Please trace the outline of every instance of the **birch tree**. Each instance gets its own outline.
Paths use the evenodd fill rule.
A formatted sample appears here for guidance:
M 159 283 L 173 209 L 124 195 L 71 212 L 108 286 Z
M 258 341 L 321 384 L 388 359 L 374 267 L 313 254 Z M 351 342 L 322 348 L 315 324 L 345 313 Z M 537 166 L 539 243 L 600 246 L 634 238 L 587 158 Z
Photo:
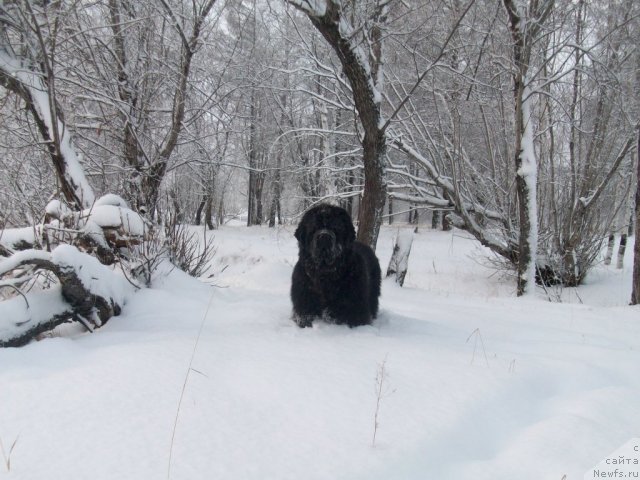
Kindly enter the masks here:
M 519 235 L 517 269 L 517 294 L 521 295 L 535 292 L 535 276 L 538 235 L 537 224 L 537 160 L 533 142 L 534 130 L 532 114 L 533 93 L 531 87 L 531 75 L 529 70 L 534 43 L 538 40 L 544 23 L 554 7 L 554 0 L 530 0 L 527 6 L 520 5 L 513 0 L 503 0 L 508 16 L 513 45 L 512 59 L 514 64 L 513 78 L 515 111 L 515 149 L 516 185 L 518 203 Z

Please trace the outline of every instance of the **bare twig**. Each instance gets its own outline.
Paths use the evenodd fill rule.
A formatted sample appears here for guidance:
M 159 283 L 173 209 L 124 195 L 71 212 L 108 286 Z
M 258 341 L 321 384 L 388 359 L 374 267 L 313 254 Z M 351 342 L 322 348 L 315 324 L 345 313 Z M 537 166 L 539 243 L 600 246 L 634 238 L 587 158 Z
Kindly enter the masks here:
M 19 439 L 19 435 L 18 435 L 13 442 L 10 447 L 8 453 L 5 452 L 3 444 L 1 438 L 0 441 L 0 453 L 2 454 L 6 470 L 9 472 L 11 471 L 11 456 L 14 449 Z
M 489 367 L 488 357 L 487 356 L 486 351 L 481 333 L 479 328 L 476 328 L 470 335 L 465 342 L 468 343 L 471 338 L 475 336 L 474 348 L 472 357 L 471 364 L 473 364 L 475 359 L 478 343 L 479 342 L 482 349 L 486 364 L 487 367 Z
M 384 360 L 378 366 L 375 382 L 376 406 L 374 416 L 374 426 L 371 446 L 375 447 L 377 433 L 379 428 L 379 417 L 381 400 L 395 392 L 395 390 L 389 390 L 388 383 L 388 372 L 386 368 L 387 357 L 385 356 Z

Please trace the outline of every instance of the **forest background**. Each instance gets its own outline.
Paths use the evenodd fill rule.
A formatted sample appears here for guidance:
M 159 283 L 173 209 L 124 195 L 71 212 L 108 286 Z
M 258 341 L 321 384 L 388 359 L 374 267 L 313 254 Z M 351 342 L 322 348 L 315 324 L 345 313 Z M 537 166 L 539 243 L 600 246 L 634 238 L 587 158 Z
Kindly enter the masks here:
M 637 222 L 637 168 L 640 97 L 639 5 L 632 1 L 543 0 L 351 1 L 328 0 L 250 1 L 4 1 L 0 7 L 0 130 L 0 229 L 37 226 L 32 240 L 0 242 L 5 257 L 24 247 L 71 243 L 91 253 L 90 243 L 108 250 L 141 243 L 146 234 L 131 227 L 133 212 L 149 225 L 205 224 L 210 228 L 239 215 L 250 225 L 292 222 L 311 204 L 329 200 L 348 209 L 358 221 L 358 238 L 375 247 L 382 222 L 430 223 L 435 228 L 461 227 L 496 254 L 498 268 L 513 269 L 519 295 L 533 292 L 535 283 L 577 286 L 599 259 L 604 241 L 619 238 L 621 250 Z M 120 208 L 120 231 L 100 238 L 104 217 L 87 223 L 97 205 Z M 635 280 L 632 303 L 638 302 L 640 281 Z M 112 259 L 102 251 L 103 264 Z

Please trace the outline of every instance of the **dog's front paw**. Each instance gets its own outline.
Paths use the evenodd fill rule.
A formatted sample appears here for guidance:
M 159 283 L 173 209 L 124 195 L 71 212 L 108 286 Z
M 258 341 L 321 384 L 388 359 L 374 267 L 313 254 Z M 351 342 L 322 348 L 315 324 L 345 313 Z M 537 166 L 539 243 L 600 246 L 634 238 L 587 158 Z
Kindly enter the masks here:
M 294 313 L 292 318 L 295 323 L 301 328 L 313 327 L 312 326 L 312 325 L 314 317 L 310 315 L 301 315 Z

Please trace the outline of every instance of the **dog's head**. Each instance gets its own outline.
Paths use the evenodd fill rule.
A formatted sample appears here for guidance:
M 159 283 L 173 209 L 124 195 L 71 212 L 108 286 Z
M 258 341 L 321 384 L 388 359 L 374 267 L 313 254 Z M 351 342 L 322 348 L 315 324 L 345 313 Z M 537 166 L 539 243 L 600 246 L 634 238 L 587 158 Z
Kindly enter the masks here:
M 295 236 L 298 241 L 301 258 L 311 262 L 317 270 L 330 270 L 335 269 L 339 260 L 351 247 L 355 239 L 355 230 L 350 217 L 346 210 L 336 206 L 322 204 L 312 208 L 305 213 L 296 229 Z

